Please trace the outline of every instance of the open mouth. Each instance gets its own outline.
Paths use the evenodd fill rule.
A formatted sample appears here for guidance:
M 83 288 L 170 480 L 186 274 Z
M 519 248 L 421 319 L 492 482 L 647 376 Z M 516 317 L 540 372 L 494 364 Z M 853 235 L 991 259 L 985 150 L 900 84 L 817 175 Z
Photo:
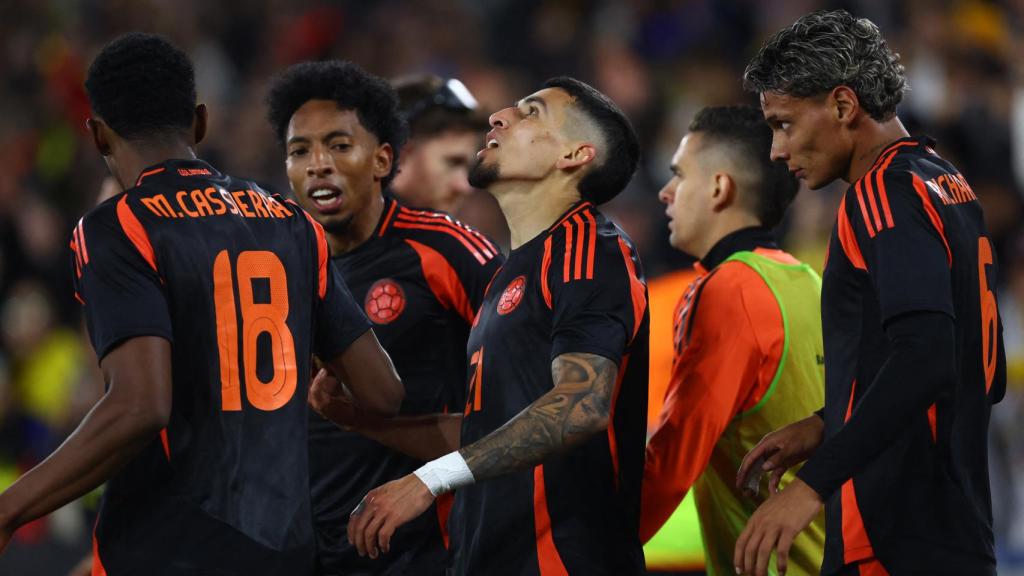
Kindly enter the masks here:
M 489 138 L 486 142 L 485 147 L 479 151 L 478 150 L 477 156 L 481 155 L 485 152 L 489 150 L 495 149 L 499 146 L 498 141 L 494 138 Z
M 343 195 L 340 189 L 331 185 L 317 185 L 311 189 L 308 193 L 309 198 L 313 201 L 314 206 L 322 213 L 333 212 L 340 208 Z

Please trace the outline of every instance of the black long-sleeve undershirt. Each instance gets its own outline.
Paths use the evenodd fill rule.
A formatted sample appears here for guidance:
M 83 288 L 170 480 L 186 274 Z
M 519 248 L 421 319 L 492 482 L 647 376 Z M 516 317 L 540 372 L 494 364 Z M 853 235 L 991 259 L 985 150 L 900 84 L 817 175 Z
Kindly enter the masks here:
M 955 323 L 948 314 L 937 312 L 917 312 L 894 317 L 885 324 L 885 331 L 890 343 L 890 352 L 872 385 L 860 400 L 849 419 L 838 433 L 823 443 L 798 473 L 798 477 L 825 499 L 902 436 L 911 424 L 935 402 L 943 391 L 951 389 L 955 375 Z

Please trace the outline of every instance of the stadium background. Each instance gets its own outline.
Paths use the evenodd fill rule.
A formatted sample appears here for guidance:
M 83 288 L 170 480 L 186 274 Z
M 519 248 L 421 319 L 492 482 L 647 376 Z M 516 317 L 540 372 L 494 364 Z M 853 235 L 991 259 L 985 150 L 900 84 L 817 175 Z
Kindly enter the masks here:
M 1024 438 L 1018 423 L 1024 415 L 1024 235 L 1021 227 L 1024 182 L 1024 0 L 976 1 L 825 2 L 806 0 L 670 0 L 616 1 L 446 0 L 367 2 L 144 0 L 6 0 L 0 8 L 0 386 L 0 489 L 45 456 L 70 432 L 103 390 L 94 355 L 81 330 L 81 314 L 70 290 L 68 241 L 73 223 L 103 195 L 113 192 L 83 126 L 89 108 L 82 86 L 86 67 L 102 45 L 122 32 L 140 30 L 162 33 L 187 50 L 195 61 L 200 99 L 210 105 L 211 131 L 199 154 L 229 173 L 256 179 L 277 191 L 287 191 L 282 155 L 264 118 L 263 99 L 268 77 L 292 63 L 306 59 L 346 58 L 383 77 L 425 71 L 462 78 L 488 112 L 532 91 L 549 75 L 570 74 L 594 84 L 621 105 L 636 125 L 643 144 L 644 162 L 632 185 L 606 209 L 638 244 L 661 306 L 654 310 L 665 326 L 680 278 L 665 274 L 688 266 L 688 260 L 668 249 L 665 219 L 655 194 L 668 175 L 669 159 L 693 114 L 704 105 L 755 101 L 739 88 L 742 68 L 765 36 L 812 9 L 843 7 L 875 21 L 906 63 L 911 88 L 899 110 L 910 130 L 936 136 L 940 152 L 957 164 L 983 202 L 1002 270 L 999 295 L 1010 375 L 1008 398 L 995 410 L 992 431 L 992 484 L 1001 573 L 1024 572 Z M 0 575 L 64 575 L 88 547 L 94 496 L 22 529 L 0 564 Z M 783 246 L 820 269 L 841 185 L 816 192 L 802 190 L 784 227 Z M 490 197 L 478 192 L 461 209 L 460 216 L 496 236 L 507 249 L 507 231 Z M 661 547 L 648 557 L 679 568 L 695 559 Z

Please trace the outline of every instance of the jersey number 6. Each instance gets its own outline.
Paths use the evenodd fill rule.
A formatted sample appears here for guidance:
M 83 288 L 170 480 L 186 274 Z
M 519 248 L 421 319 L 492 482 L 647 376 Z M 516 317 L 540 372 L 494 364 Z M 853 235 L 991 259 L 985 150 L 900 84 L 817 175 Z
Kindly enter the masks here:
M 286 323 L 289 310 L 287 283 L 284 266 L 276 255 L 267 251 L 245 251 L 240 253 L 237 260 L 237 280 L 240 304 L 241 324 L 237 321 L 231 260 L 227 250 L 222 250 L 216 257 L 213 269 L 214 295 L 221 380 L 222 410 L 227 411 L 238 411 L 242 409 L 238 354 L 238 329 L 242 329 L 242 344 L 244 353 L 242 364 L 247 398 L 250 404 L 261 410 L 272 411 L 284 406 L 295 394 L 297 378 L 295 351 L 293 337 Z M 269 338 L 273 374 L 269 381 L 263 381 L 257 372 L 258 340 L 264 335 Z M 253 292 L 253 279 L 264 279 L 269 282 L 269 302 L 256 303 Z
M 978 243 L 979 252 L 978 256 L 979 286 L 982 338 L 982 357 L 985 375 L 986 393 L 991 387 L 996 369 L 997 356 L 996 347 L 998 340 L 998 316 L 996 299 L 993 293 L 988 287 L 986 271 L 986 265 L 993 265 L 993 254 L 988 238 L 981 236 Z

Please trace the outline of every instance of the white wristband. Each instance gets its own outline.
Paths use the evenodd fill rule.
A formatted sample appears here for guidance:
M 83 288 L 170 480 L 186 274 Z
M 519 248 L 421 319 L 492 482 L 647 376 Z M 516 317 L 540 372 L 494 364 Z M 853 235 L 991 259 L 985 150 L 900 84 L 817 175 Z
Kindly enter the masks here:
M 473 475 L 464 459 L 457 450 L 425 464 L 413 472 L 427 487 L 434 497 L 452 490 L 475 483 Z

